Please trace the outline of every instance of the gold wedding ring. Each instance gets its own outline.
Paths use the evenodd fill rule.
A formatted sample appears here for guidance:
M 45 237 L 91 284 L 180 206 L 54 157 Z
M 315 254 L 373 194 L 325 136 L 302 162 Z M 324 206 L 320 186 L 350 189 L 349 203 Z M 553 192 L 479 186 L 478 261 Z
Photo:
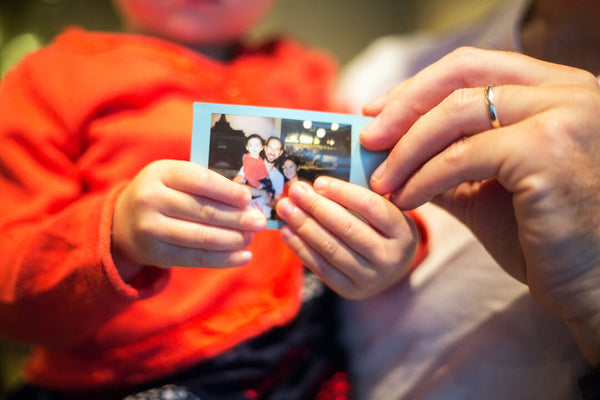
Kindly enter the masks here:
M 492 92 L 493 85 L 489 84 L 485 89 L 485 102 L 487 107 L 490 120 L 493 128 L 500 128 L 501 126 L 496 111 L 493 101 L 494 97 L 493 90 Z

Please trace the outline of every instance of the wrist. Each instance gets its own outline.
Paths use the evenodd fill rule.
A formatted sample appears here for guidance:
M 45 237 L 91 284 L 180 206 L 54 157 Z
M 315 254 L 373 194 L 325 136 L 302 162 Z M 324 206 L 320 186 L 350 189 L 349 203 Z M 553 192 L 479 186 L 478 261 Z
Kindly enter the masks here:
M 414 259 L 412 264 L 410 268 L 411 271 L 415 269 L 425 258 L 428 254 L 429 246 L 429 238 L 428 231 L 426 225 L 424 221 L 417 212 L 413 211 L 409 211 L 405 213 L 413 222 L 417 231 L 417 241 Z
M 119 203 L 122 197 L 122 195 L 117 202 L 113 216 L 111 234 L 110 252 L 113 263 L 122 280 L 126 283 L 128 283 L 142 270 L 143 266 L 138 263 L 130 259 L 118 244 L 123 242 L 122 238 L 126 236 L 123 231 L 124 231 L 118 223 L 118 215 L 120 210 Z
M 133 279 L 136 276 L 140 273 L 143 268 L 143 266 L 130 260 L 119 251 L 112 246 L 111 247 L 111 256 L 116 269 L 120 276 L 122 280 L 126 283 L 130 283 Z

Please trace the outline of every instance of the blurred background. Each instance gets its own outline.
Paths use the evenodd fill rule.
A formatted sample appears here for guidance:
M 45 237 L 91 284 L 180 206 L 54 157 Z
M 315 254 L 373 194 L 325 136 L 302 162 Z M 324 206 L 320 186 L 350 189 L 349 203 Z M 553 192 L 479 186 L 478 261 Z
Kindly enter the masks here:
M 342 65 L 375 38 L 386 34 L 407 32 L 417 30 L 445 30 L 463 24 L 485 12 L 499 0 L 340 0 L 279 0 L 271 14 L 254 33 L 253 40 L 281 32 L 285 32 L 300 38 L 312 46 L 321 47 L 333 53 Z M 0 0 L 0 73 L 2 74 L 25 54 L 50 40 L 67 25 L 78 25 L 93 30 L 120 30 L 120 22 L 112 7 L 110 0 Z
M 270 16 L 257 28 L 250 39 L 257 40 L 283 32 L 293 35 L 310 45 L 330 51 L 343 65 L 374 39 L 383 35 L 424 30 L 441 32 L 461 26 L 489 11 L 498 0 L 279 0 Z M 77 25 L 91 30 L 120 31 L 120 22 L 112 8 L 110 0 L 0 0 L 0 78 L 25 55 L 47 43 L 67 25 Z M 7 387 L 18 384 L 22 378 L 22 360 L 27 351 L 25 346 L 0 341 L 0 400 Z

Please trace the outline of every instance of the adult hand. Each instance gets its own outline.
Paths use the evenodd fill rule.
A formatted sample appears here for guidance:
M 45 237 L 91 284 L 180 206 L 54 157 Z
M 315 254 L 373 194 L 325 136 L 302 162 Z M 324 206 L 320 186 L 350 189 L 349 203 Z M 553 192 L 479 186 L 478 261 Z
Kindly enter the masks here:
M 365 113 L 376 117 L 361 135 L 362 144 L 372 150 L 394 147 L 388 158 L 373 175 L 371 183 L 374 190 L 381 193 L 393 192 L 392 201 L 402 209 L 411 209 L 431 199 L 455 215 L 472 229 L 488 250 L 508 272 L 528 285 L 532 294 L 543 306 L 566 321 L 587 358 L 594 365 L 600 365 L 600 87 L 595 76 L 581 70 L 540 61 L 518 54 L 464 48 L 455 51 L 365 107 Z M 502 128 L 493 129 L 484 99 L 484 87 L 493 83 L 494 103 Z
M 277 215 L 287 223 L 281 230 L 282 238 L 298 255 L 305 265 L 318 275 L 327 285 L 340 294 L 349 298 L 363 298 L 382 290 L 397 281 L 406 273 L 412 262 L 418 241 L 418 233 L 412 221 L 386 199 L 365 188 L 331 178 L 319 177 L 314 184 L 314 188 L 304 182 L 294 183 L 289 190 L 289 197 L 283 198 L 277 204 Z M 351 213 L 348 209 L 361 216 L 364 220 Z
M 266 219 L 260 211 L 248 208 L 251 198 L 248 188 L 231 181 L 215 172 L 189 162 L 169 160 L 162 160 L 150 164 L 137 174 L 118 199 L 113 217 L 112 250 L 123 277 L 131 276 L 135 271 L 135 266 L 151 265 L 166 268 L 175 266 L 190 267 L 229 267 L 245 264 L 251 260 L 250 252 L 244 249 L 252 240 L 252 232 L 262 231 L 266 225 Z

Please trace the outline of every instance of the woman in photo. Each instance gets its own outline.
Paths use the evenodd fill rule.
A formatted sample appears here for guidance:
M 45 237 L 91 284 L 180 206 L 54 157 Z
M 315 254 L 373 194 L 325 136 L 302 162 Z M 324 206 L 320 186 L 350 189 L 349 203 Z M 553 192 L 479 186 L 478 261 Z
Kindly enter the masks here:
M 290 186 L 294 183 L 300 180 L 298 176 L 298 173 L 300 170 L 301 165 L 297 158 L 291 155 L 285 155 L 281 164 L 281 169 L 285 179 L 282 197 L 287 197 Z

